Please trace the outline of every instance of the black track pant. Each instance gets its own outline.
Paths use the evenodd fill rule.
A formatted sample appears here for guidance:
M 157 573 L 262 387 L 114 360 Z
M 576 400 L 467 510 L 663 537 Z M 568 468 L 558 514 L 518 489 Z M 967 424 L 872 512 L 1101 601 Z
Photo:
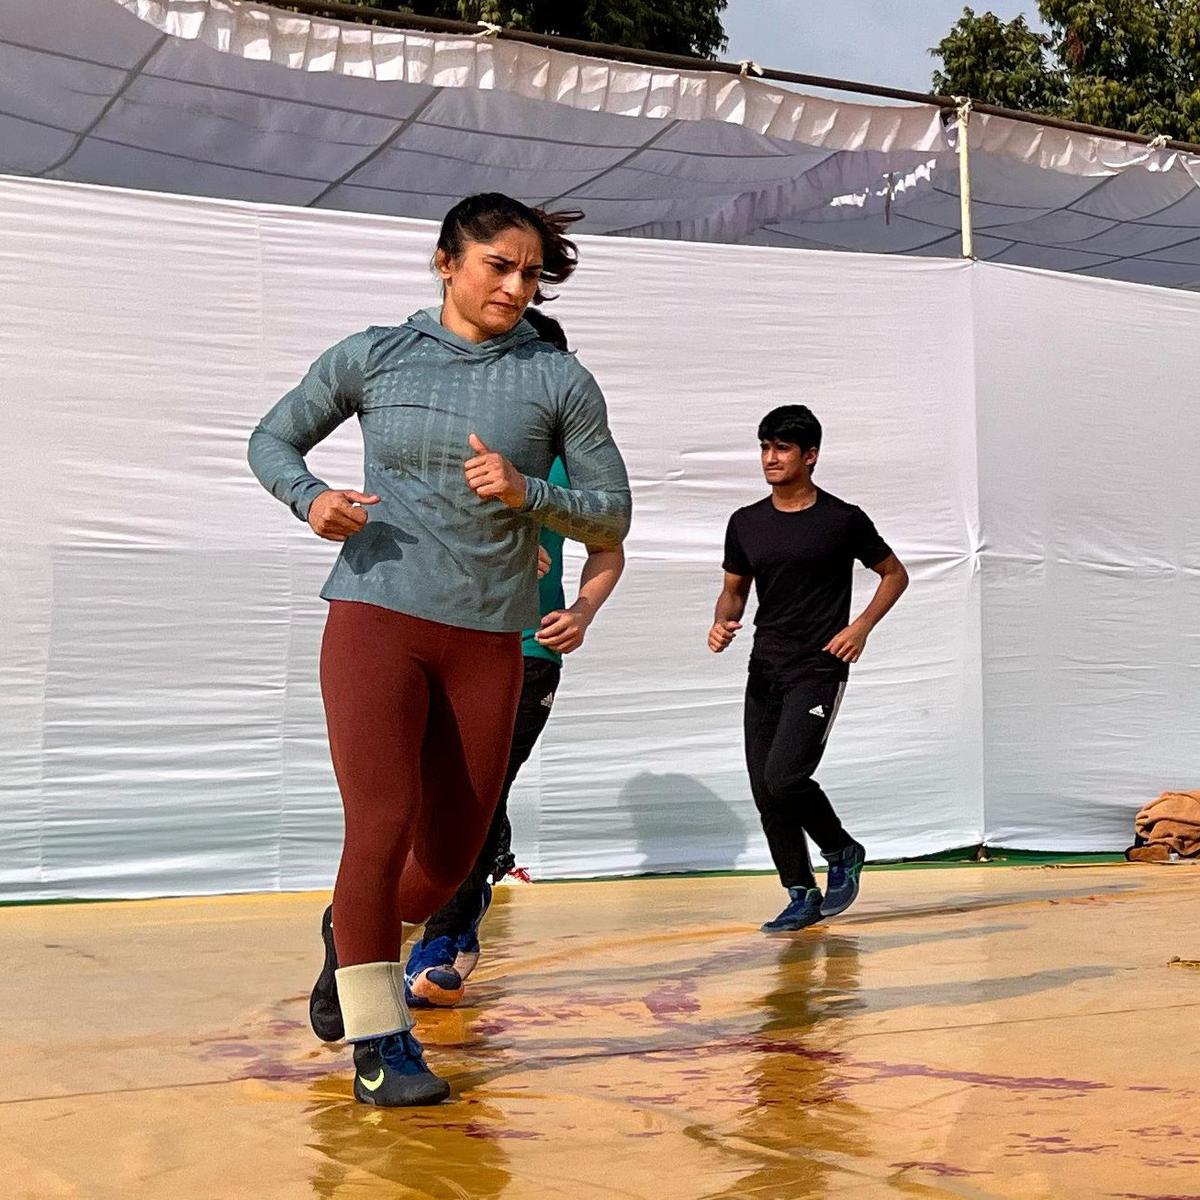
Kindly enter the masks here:
M 746 759 L 752 791 L 775 866 L 785 887 L 816 887 L 805 834 L 810 835 L 824 853 L 831 853 L 844 848 L 851 842 L 824 792 L 812 777 L 819 764 L 846 684 L 819 673 L 787 684 L 768 681 L 752 670 L 747 684 L 744 717 Z
M 473 869 L 456 893 L 427 923 L 422 940 L 427 942 L 444 935 L 455 937 L 466 930 L 479 914 L 485 884 L 490 876 L 497 881 L 513 868 L 514 862 L 511 852 L 511 828 L 507 813 L 508 796 L 517 774 L 530 755 L 548 719 L 561 674 L 561 665 L 542 658 L 526 657 L 524 661 L 524 677 L 506 772 L 499 800 L 489 832 Z

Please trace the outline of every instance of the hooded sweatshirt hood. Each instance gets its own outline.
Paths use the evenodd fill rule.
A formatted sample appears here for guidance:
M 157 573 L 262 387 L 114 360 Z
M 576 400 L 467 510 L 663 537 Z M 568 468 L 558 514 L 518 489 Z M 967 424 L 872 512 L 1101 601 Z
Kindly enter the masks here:
M 406 325 L 423 335 L 434 339 L 459 355 L 481 361 L 491 360 L 526 342 L 540 339 L 537 331 L 523 318 L 508 332 L 477 344 L 448 329 L 440 320 L 440 305 L 419 310 L 408 318 Z

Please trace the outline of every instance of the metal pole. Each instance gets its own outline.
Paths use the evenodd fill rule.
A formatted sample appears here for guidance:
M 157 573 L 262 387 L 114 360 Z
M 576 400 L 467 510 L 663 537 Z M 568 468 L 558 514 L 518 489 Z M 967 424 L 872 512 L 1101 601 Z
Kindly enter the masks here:
M 969 259 L 974 259 L 973 221 L 972 215 L 969 143 L 969 119 L 972 106 L 969 98 L 957 98 L 959 102 L 957 113 L 957 130 L 956 149 L 959 162 L 962 256 Z

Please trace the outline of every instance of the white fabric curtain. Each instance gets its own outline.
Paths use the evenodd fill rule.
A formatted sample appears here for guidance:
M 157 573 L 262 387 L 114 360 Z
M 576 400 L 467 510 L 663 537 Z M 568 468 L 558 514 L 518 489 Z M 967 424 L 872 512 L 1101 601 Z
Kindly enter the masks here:
M 820 483 L 864 506 L 913 572 L 913 588 L 873 637 L 851 684 L 820 778 L 874 857 L 912 855 L 988 840 L 1039 849 L 1115 849 L 1127 843 L 1135 808 L 1166 787 L 1195 786 L 1200 770 L 1195 714 L 1200 641 L 1195 474 L 1198 452 L 1191 342 L 1200 300 L 1188 294 L 957 262 L 584 237 L 582 269 L 553 308 L 608 394 L 613 426 L 629 460 L 637 504 L 627 577 L 567 670 L 551 724 L 512 797 L 519 858 L 542 877 L 768 865 L 742 766 L 739 725 L 748 633 L 720 659 L 705 650 L 727 513 L 762 494 L 754 434 L 759 417 L 777 402 L 806 401 L 826 423 Z M 243 460 L 248 430 L 324 346 L 354 328 L 397 321 L 436 298 L 428 264 L 435 228 L 424 222 L 198 200 L 11 178 L 0 181 L 0 440 L 8 451 L 0 485 L 0 894 L 8 898 L 138 895 L 326 886 L 334 871 L 342 818 L 328 762 L 315 673 L 324 604 L 316 596 L 334 553 L 256 485 Z M 357 430 L 347 425 L 311 456 L 321 474 L 348 487 L 361 479 Z M 875 576 L 859 572 L 855 604 L 863 605 Z
M 530 201 L 585 210 L 585 231 L 601 234 L 949 257 L 961 253 L 961 211 L 954 129 L 933 106 L 862 104 L 811 96 L 749 76 L 667 70 L 574 55 L 488 37 L 438 36 L 302 16 L 239 0 L 6 0 L 0 7 L 0 173 L 231 199 L 435 220 L 465 193 L 497 189 Z M 1200 158 L 1173 151 L 974 114 L 970 127 L 975 250 L 983 260 L 1200 290 Z
M 197 42 L 228 55 L 296 70 L 443 88 L 471 88 L 563 105 L 569 108 L 621 117 L 731 124 L 769 138 L 840 150 L 935 149 L 941 145 L 939 115 L 930 107 L 857 104 L 809 96 L 747 76 L 676 70 L 580 56 L 486 36 L 441 35 L 362 25 L 286 12 L 261 4 L 227 0 L 101 0 L 120 5 L 163 34 Z
M 1100 281 L 1066 280 L 1041 271 L 984 269 L 975 275 L 973 299 L 982 525 L 982 605 L 986 804 L 985 837 L 994 844 L 1062 848 L 1123 848 L 1132 840 L 1129 819 L 1134 808 L 1165 790 L 1200 787 L 1200 425 L 1195 416 L 1200 395 L 1193 353 L 1199 309 L 1190 295 Z

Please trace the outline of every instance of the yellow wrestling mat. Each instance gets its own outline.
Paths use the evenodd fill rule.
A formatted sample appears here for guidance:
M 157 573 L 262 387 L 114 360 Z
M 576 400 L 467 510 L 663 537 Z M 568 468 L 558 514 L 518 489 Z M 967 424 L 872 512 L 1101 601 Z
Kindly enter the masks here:
M 502 887 L 486 924 L 485 954 L 461 1010 L 420 1015 L 418 1029 L 432 1065 L 453 1083 L 454 1100 L 437 1110 L 372 1110 L 352 1103 L 348 1051 L 316 1043 L 307 1026 L 307 995 L 321 959 L 318 923 L 325 896 L 288 895 L 1 908 L 0 1194 L 9 1199 L 168 1200 L 598 1198 L 1009 1197 L 1113 1197 L 1128 1200 L 1200 1197 L 1200 868 L 1117 865 L 1067 869 L 1005 867 L 867 872 L 860 903 L 840 919 L 796 935 L 767 938 L 755 926 L 781 906 L 781 890 L 770 877 L 685 878 Z

